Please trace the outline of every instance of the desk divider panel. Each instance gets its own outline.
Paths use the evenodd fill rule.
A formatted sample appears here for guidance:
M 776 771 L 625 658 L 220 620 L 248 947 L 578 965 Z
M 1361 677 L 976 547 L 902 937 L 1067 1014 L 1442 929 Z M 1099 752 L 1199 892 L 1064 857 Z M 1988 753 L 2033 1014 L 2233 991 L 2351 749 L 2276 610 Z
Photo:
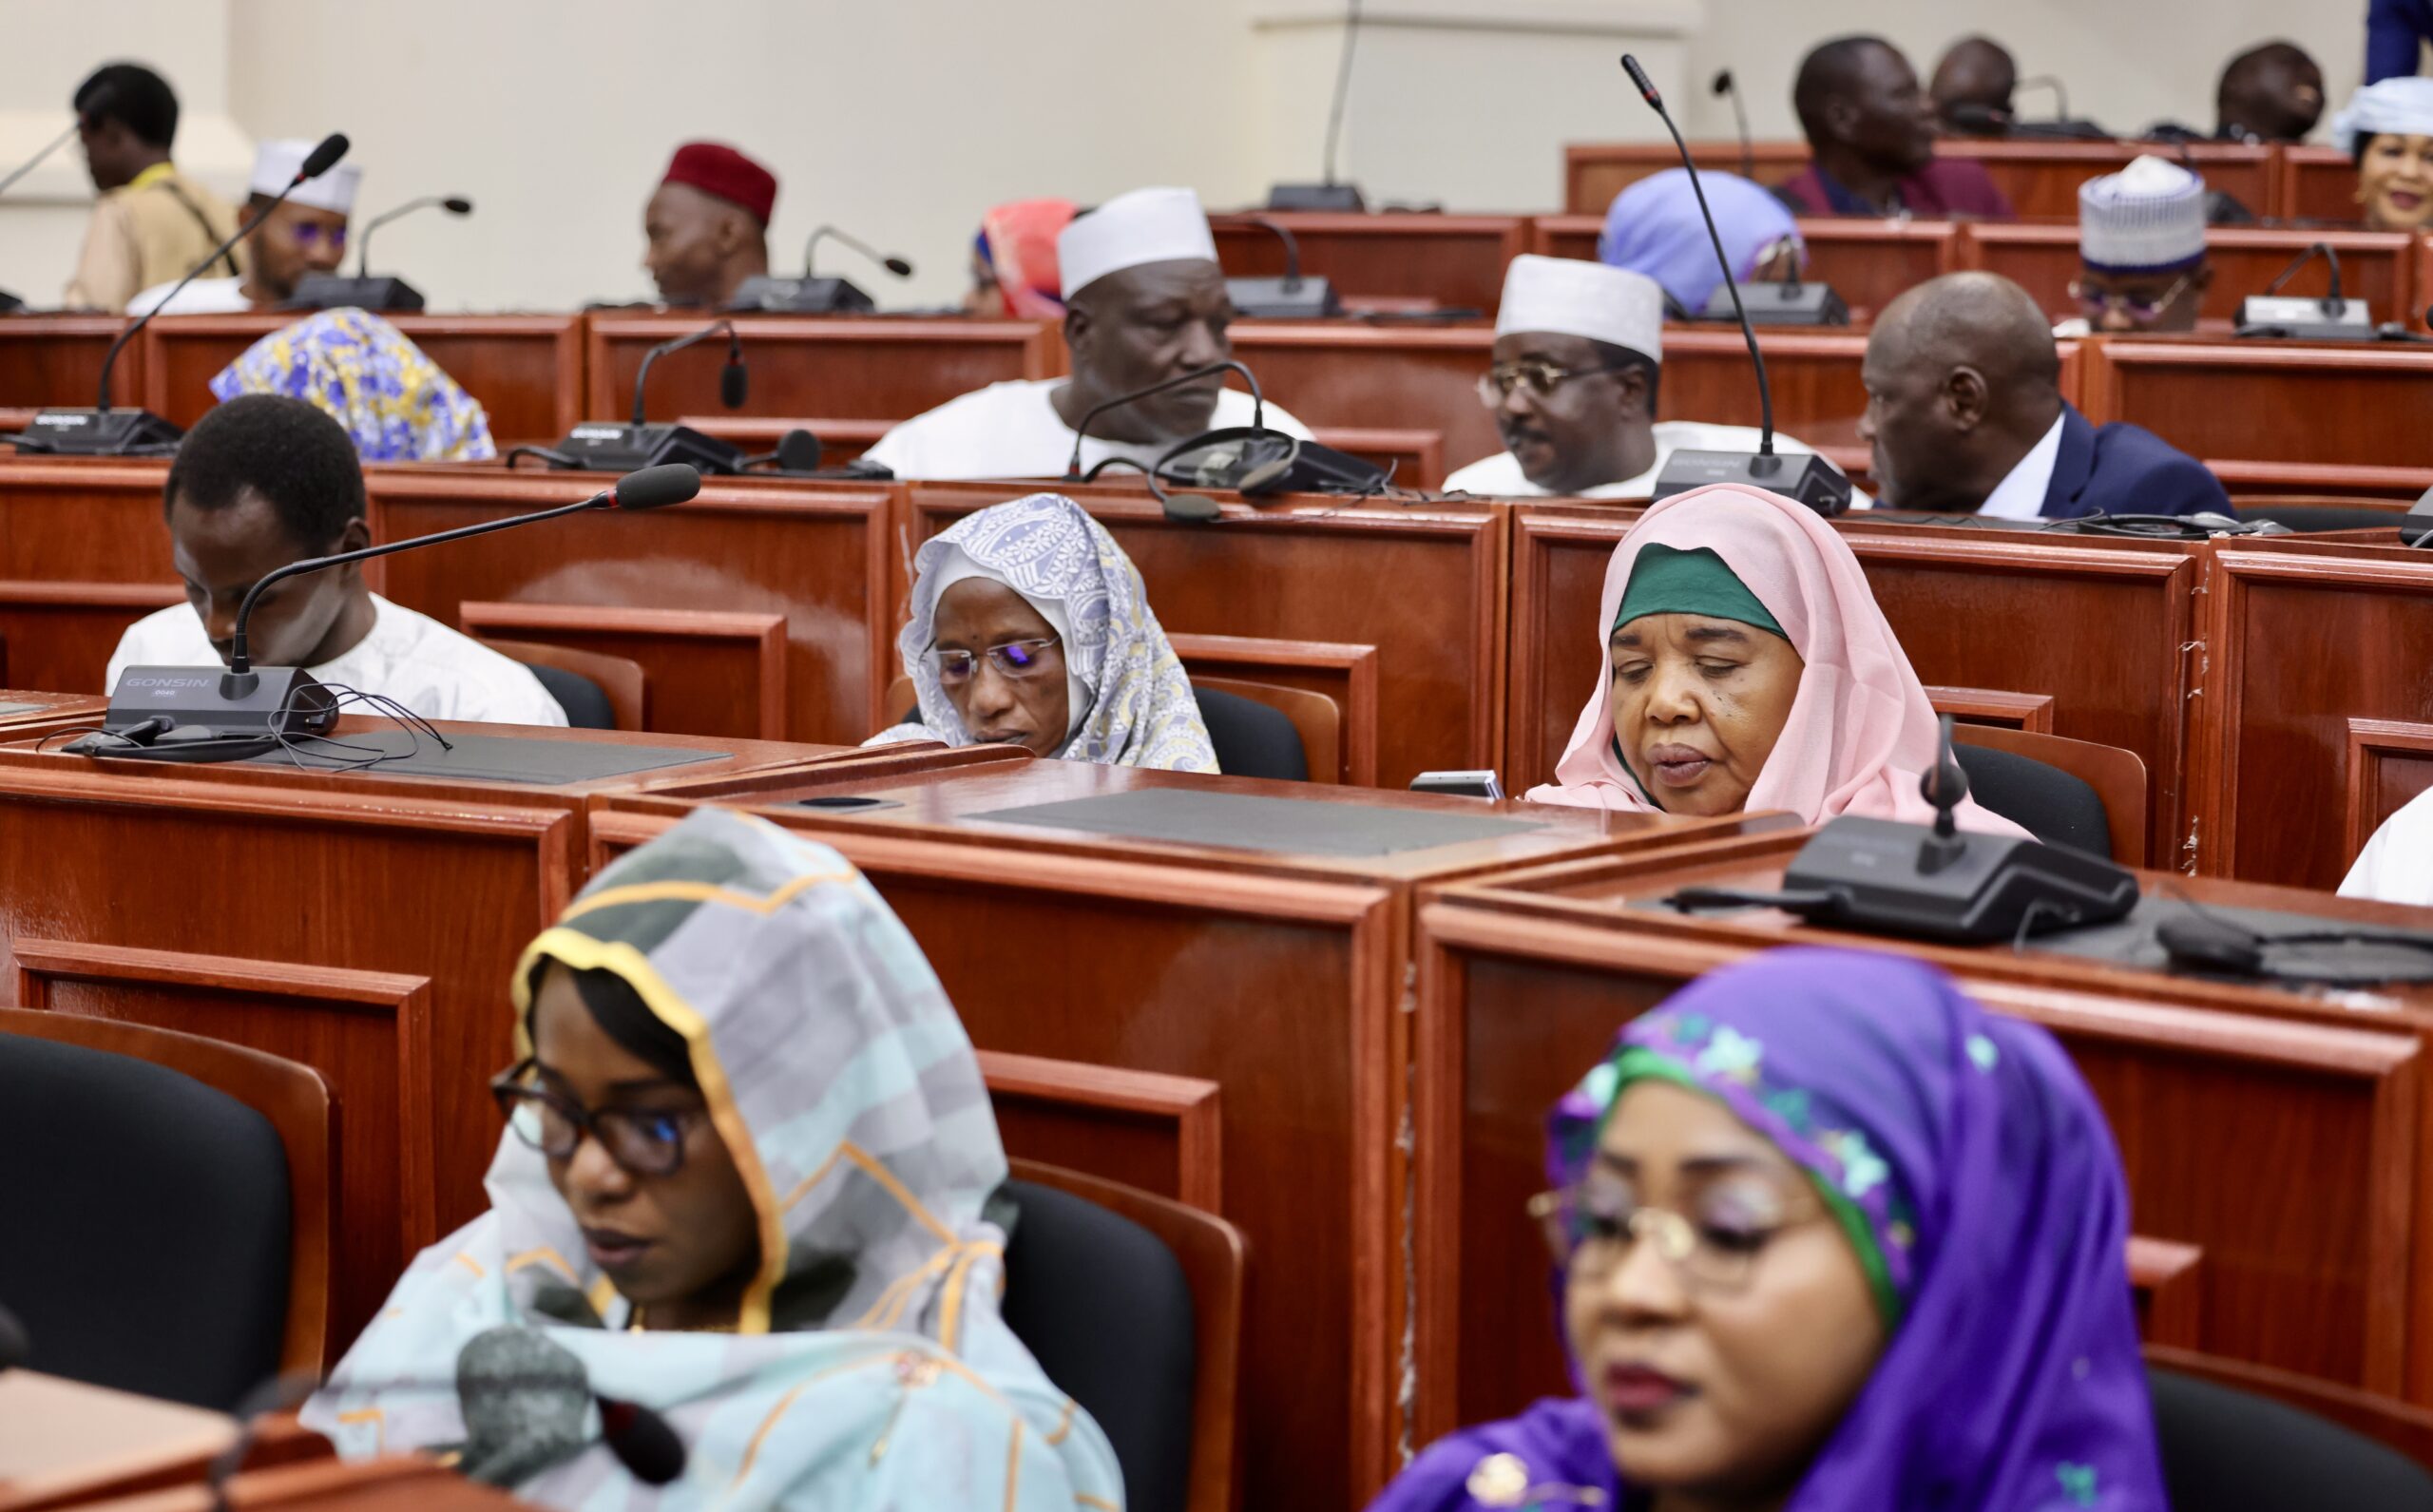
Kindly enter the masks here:
M 2421 469 L 2426 462 L 2421 439 L 2433 430 L 2433 349 L 2369 344 L 2315 345 L 2269 340 L 2230 343 L 2193 337 L 2089 342 L 2081 410 L 2097 425 L 2119 420 L 2140 425 L 2207 465 L 2278 464 L 2328 468 Z
M 720 401 L 720 373 L 727 350 L 723 338 L 709 339 L 654 364 L 644 403 L 651 418 L 683 415 L 828 416 L 839 419 L 899 421 L 997 381 L 1053 377 L 1065 371 L 1060 329 L 1044 322 L 864 316 L 740 316 L 733 317 L 750 373 L 748 401 L 738 411 L 727 411 Z M 622 420 L 631 415 L 636 376 L 649 348 L 699 330 L 716 316 L 601 314 L 588 316 L 584 419 Z
M 0 407 L 12 409 L 89 408 L 96 404 L 104 358 L 127 323 L 121 316 L 96 314 L 14 315 L 0 320 Z M 112 373 L 113 404 L 130 404 L 145 392 L 145 344 L 140 337 L 123 350 Z
M 1528 220 L 1523 217 L 1387 212 L 1361 214 L 1267 212 L 1258 216 L 1286 227 L 1298 241 L 1303 274 L 1326 278 L 1344 299 L 1417 297 L 1439 308 L 1474 310 L 1492 319 L 1499 305 L 1505 266 L 1527 247 Z M 1228 278 L 1279 278 L 1286 270 L 1284 239 L 1244 217 L 1219 215 L 1211 218 L 1220 261 Z

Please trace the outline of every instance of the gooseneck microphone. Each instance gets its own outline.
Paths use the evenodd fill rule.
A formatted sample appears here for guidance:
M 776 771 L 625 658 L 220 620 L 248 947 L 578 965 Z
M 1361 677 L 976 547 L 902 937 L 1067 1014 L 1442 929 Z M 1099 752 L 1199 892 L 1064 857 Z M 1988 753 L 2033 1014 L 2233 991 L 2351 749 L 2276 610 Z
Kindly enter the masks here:
M 369 220 L 358 235 L 358 278 L 368 278 L 369 251 L 373 235 L 381 227 L 411 213 L 433 206 L 442 208 L 452 217 L 469 216 L 474 208 L 471 200 L 459 196 L 427 196 L 412 200 Z
M 423 295 L 404 279 L 393 276 L 374 277 L 368 274 L 371 235 L 387 223 L 420 209 L 437 205 L 452 216 L 469 216 L 473 208 L 471 200 L 459 196 L 425 196 L 392 209 L 370 220 L 357 235 L 359 252 L 357 273 L 351 278 L 338 274 L 311 274 L 300 279 L 287 307 L 304 309 L 350 307 L 374 311 L 416 313 L 427 307 Z
M 720 397 L 725 409 L 739 409 L 748 398 L 748 370 L 743 361 L 739 338 L 732 322 L 720 319 L 688 335 L 652 347 L 644 355 L 636 377 L 630 424 L 638 429 L 645 425 L 645 398 L 647 379 L 654 365 L 661 357 L 685 349 L 721 333 L 728 340 L 727 357 L 720 373 Z
M 867 243 L 832 225 L 823 224 L 815 229 L 806 242 L 804 257 L 804 278 L 814 278 L 814 258 L 818 243 L 824 239 L 834 239 L 899 278 L 910 278 L 914 271 L 913 264 L 899 255 L 883 255 Z
M 1362 0 L 1346 0 L 1344 34 L 1323 150 L 1321 183 L 1278 183 L 1272 186 L 1266 208 L 1273 211 L 1307 211 L 1360 214 L 1366 211 L 1366 202 L 1356 185 L 1340 182 L 1337 176 L 1338 148 L 1362 18 Z
M 738 331 L 731 320 L 717 320 L 686 335 L 651 347 L 643 355 L 635 379 L 630 421 L 585 420 L 543 454 L 556 467 L 622 472 L 670 463 L 683 463 L 707 475 L 731 475 L 744 470 L 749 458 L 739 446 L 680 424 L 646 422 L 646 387 L 654 366 L 662 357 L 721 334 L 727 337 L 726 360 L 720 370 L 719 401 L 728 410 L 740 410 L 749 398 L 749 373 Z
M 1737 282 L 1707 201 L 1695 162 L 1650 77 L 1633 55 L 1623 54 L 1620 64 L 1647 104 L 1665 124 L 1688 175 L 1751 359 L 1758 391 L 1761 420 L 1759 449 L 1754 455 L 1734 452 L 1680 450 L 1667 461 L 1651 494 L 1657 500 L 1715 484 L 1737 484 L 1791 497 L 1830 517 L 1847 511 L 1851 495 L 1849 481 L 1821 457 L 1809 452 L 1787 457 L 1775 455 L 1772 391 L 1760 346 L 1743 305 Z
M 1713 96 L 1729 98 L 1734 111 L 1741 155 L 1741 173 L 1743 178 L 1755 182 L 1755 172 L 1753 144 L 1743 97 L 1738 89 L 1733 69 L 1725 68 L 1715 75 L 1710 87 Z
M 2315 242 L 2303 251 L 2271 280 L 2263 294 L 2243 299 L 2235 334 L 2242 337 L 2279 337 L 2310 340 L 2377 340 L 2382 335 L 2372 323 L 2366 301 L 2346 299 L 2337 250 L 2326 242 Z M 2279 292 L 2308 263 L 2321 258 L 2328 269 L 2328 294 L 2320 299 L 2279 296 Z
M 1226 281 L 1228 295 L 1237 316 L 1255 318 L 1323 318 L 1342 315 L 1341 303 L 1330 282 L 1325 278 L 1303 278 L 1300 249 L 1296 236 L 1281 222 L 1265 216 L 1248 215 L 1238 218 L 1240 223 L 1262 229 L 1279 239 L 1284 248 L 1285 269 L 1282 278 L 1229 278 Z
M 0 178 L 0 194 L 4 194 L 18 182 L 68 142 L 77 136 L 82 127 L 85 117 L 81 116 L 62 133 L 51 140 L 4 178 Z
M 1082 479 L 1081 460 L 1084 444 L 1093 423 L 1104 413 L 1163 392 L 1227 373 L 1240 374 L 1250 391 L 1255 404 L 1251 429 L 1263 431 L 1263 394 L 1255 374 L 1240 361 L 1228 359 L 1182 373 L 1103 400 L 1086 411 L 1080 425 L 1075 428 L 1075 439 L 1065 477 L 1068 481 Z
M 182 666 L 126 667 L 113 689 L 101 732 L 64 748 L 70 754 L 194 762 L 245 759 L 272 748 L 283 737 L 325 734 L 335 725 L 336 701 L 320 682 L 300 667 L 255 668 L 250 654 L 247 626 L 264 592 L 277 583 L 320 570 L 599 509 L 647 510 L 683 503 L 699 492 L 699 473 L 681 464 L 648 468 L 619 479 L 609 488 L 572 504 L 351 551 L 296 561 L 268 573 L 249 587 L 238 610 L 227 669 Z
M 171 306 L 179 293 L 266 220 L 294 190 L 335 166 L 349 150 L 349 138 L 335 132 L 317 144 L 290 181 L 259 210 L 245 219 L 227 239 L 186 273 L 162 300 L 128 324 L 107 351 L 100 374 L 97 408 L 90 410 L 46 410 L 38 412 L 24 436 L 16 439 L 21 449 L 74 455 L 121 455 L 174 450 L 183 431 L 146 411 L 112 411 L 111 378 L 115 363 L 126 344 L 158 315 Z
M 913 264 L 900 255 L 885 254 L 833 225 L 824 224 L 816 228 L 805 243 L 803 272 L 799 278 L 779 278 L 762 274 L 745 279 L 726 307 L 730 311 L 802 314 L 868 314 L 876 311 L 876 302 L 869 294 L 846 278 L 815 274 L 815 252 L 821 240 L 835 239 L 899 279 L 912 276 Z

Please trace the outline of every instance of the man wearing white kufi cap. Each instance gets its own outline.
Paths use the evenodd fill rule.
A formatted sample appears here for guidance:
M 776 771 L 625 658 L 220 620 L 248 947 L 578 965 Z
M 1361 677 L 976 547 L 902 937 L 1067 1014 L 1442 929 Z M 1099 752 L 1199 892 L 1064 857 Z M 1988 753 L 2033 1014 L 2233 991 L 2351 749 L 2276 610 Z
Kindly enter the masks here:
M 1446 480 L 1446 488 L 1487 497 L 1646 497 L 1669 457 L 1677 450 L 1754 451 L 1760 435 L 1754 429 L 1675 421 L 1657 422 L 1664 295 L 1658 283 L 1641 274 L 1595 262 L 1523 255 L 1512 261 L 1504 286 L 1490 371 L 1480 379 L 1481 400 L 1492 410 L 1507 450 L 1460 469 Z M 1801 452 L 1810 449 L 1777 434 L 1777 450 Z
M 966 394 L 891 429 L 866 455 L 904 478 L 1060 478 L 1073 452 L 1077 427 L 1102 402 L 1231 357 L 1227 325 L 1234 315 L 1208 222 L 1195 192 L 1180 188 L 1145 188 L 1125 194 L 1076 218 L 1058 238 L 1058 257 L 1066 311 L 1063 327 L 1071 360 L 1070 378 L 1006 381 Z M 1177 443 L 1211 429 L 1248 426 L 1254 410 L 1249 393 L 1222 387 L 1221 375 L 1108 411 L 1092 422 L 1081 454 L 1084 471 L 1112 456 L 1152 465 Z M 1307 429 L 1271 401 L 1263 419 L 1270 430 L 1306 438 Z
M 2059 334 L 2194 331 L 2213 273 L 2207 255 L 2207 192 L 2202 179 L 2184 167 L 2151 155 L 2137 158 L 2121 172 L 2087 181 L 2079 190 L 2081 271 L 2071 291 L 2082 309 L 2082 321 Z
M 293 297 L 297 282 L 308 273 L 335 273 L 340 265 L 361 171 L 354 163 L 343 163 L 297 186 L 284 202 L 245 238 L 245 272 L 241 277 L 198 278 L 185 286 L 162 313 L 174 315 L 239 313 L 278 307 Z M 247 219 L 267 205 L 294 180 L 316 143 L 297 140 L 273 140 L 259 144 L 250 182 Z M 139 293 L 127 305 L 129 315 L 140 315 L 159 305 L 176 284 L 172 279 Z

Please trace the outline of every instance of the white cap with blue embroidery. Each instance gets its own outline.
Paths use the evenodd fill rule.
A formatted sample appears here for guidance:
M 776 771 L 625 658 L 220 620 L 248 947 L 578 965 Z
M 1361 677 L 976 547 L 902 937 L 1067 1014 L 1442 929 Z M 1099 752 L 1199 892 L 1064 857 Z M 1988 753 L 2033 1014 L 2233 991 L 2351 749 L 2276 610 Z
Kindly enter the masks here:
M 2081 258 L 2089 267 L 2117 273 L 2166 271 L 2193 265 L 2204 257 L 2207 246 L 2207 192 L 2202 179 L 2186 168 L 2157 157 L 2142 155 L 2118 173 L 2087 181 L 2079 190 Z

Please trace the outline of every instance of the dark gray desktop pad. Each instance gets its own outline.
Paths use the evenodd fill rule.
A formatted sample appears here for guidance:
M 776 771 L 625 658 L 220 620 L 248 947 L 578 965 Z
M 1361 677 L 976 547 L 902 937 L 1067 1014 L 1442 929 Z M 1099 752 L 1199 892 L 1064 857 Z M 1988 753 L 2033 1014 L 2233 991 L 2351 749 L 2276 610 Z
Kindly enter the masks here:
M 723 758 L 727 753 L 680 748 L 663 748 L 577 739 L 553 739 L 452 733 L 447 737 L 451 749 L 442 749 L 434 738 L 401 728 L 296 741 L 291 750 L 278 750 L 251 759 L 249 764 L 296 767 L 310 771 L 342 771 L 376 752 L 393 757 L 364 770 L 382 775 L 409 775 L 559 786 Z
M 1255 796 L 1175 788 L 1149 788 L 1117 794 L 971 813 L 968 819 L 1071 830 L 1116 836 L 1228 849 L 1338 856 L 1379 856 L 1508 836 L 1546 828 L 1535 822 L 1418 809 Z
M 2305 933 L 2333 933 L 2348 928 L 2365 934 L 2416 938 L 2433 947 L 2433 934 L 2328 916 L 2210 905 L 2195 909 L 2184 901 L 2146 894 L 2124 918 L 2103 925 L 2087 926 L 2031 938 L 2024 947 L 2029 951 L 2070 956 L 2160 971 L 2173 969 L 2156 934 L 2157 928 L 2171 919 L 2194 915 L 2226 921 L 2268 938 Z M 2270 957 L 2272 964 L 2285 969 L 2332 965 L 2365 974 L 2385 973 L 2386 982 L 2433 980 L 2433 950 L 2366 941 L 2281 947 Z

